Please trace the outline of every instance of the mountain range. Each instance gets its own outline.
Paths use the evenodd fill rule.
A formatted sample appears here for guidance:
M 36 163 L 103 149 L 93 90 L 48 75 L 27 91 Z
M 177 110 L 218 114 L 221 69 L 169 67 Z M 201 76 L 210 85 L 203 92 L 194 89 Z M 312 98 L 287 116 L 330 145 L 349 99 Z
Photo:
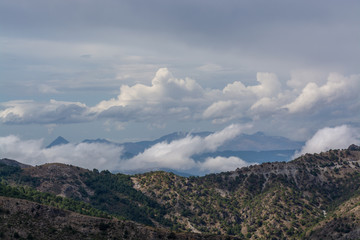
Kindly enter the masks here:
M 268 136 L 261 132 L 259 132 L 252 134 L 241 134 L 231 140 L 227 141 L 225 145 L 220 147 L 218 150 L 221 151 L 261 151 L 284 150 L 289 150 L 300 149 L 304 144 L 304 142 L 297 141 L 293 141 L 287 138 L 279 136 Z M 81 142 L 88 143 L 95 143 L 112 144 L 124 147 L 126 153 L 130 154 L 135 155 L 156 144 L 161 142 L 165 142 L 169 143 L 175 140 L 180 140 L 178 139 L 184 138 L 189 135 L 193 137 L 195 136 L 204 137 L 214 133 L 212 132 L 197 132 L 193 133 L 181 132 L 173 132 L 173 133 L 166 135 L 154 140 L 131 142 L 118 143 L 114 142 L 104 139 L 99 138 L 97 139 L 86 139 Z M 50 148 L 54 146 L 66 144 L 70 142 L 61 136 L 59 136 L 45 148 Z
M 288 161 L 304 144 L 304 142 L 293 141 L 284 137 L 274 136 L 268 136 L 261 132 L 258 132 L 254 134 L 241 134 L 233 139 L 228 141 L 213 152 L 208 152 L 191 156 L 196 162 L 203 162 L 206 158 L 213 157 L 237 157 L 249 163 L 258 163 L 278 161 Z M 169 143 L 189 136 L 196 137 L 194 136 L 204 137 L 208 136 L 214 132 L 197 132 L 193 133 L 179 132 L 174 132 L 154 140 L 118 143 L 103 139 L 86 139 L 81 142 L 84 143 L 92 143 L 109 144 L 123 148 L 122 159 L 129 159 L 150 148 L 156 144 L 164 142 Z M 152 170 L 164 170 L 174 172 L 183 176 L 198 175 L 203 175 L 206 173 L 196 170 L 189 170 L 186 172 L 180 172 L 173 169 L 149 169 Z M 45 148 L 49 148 L 69 143 L 65 138 L 59 136 Z M 127 173 L 139 173 L 135 171 Z
M 352 144 L 348 149 L 330 151 L 317 154 L 307 154 L 288 162 L 271 162 L 255 165 L 217 174 L 211 174 L 201 177 L 183 177 L 167 172 L 159 171 L 133 175 L 113 174 L 108 171 L 89 170 L 69 165 L 52 163 L 33 167 L 7 159 L 0 160 L 0 174 L 1 178 L 0 191 L 0 233 L 2 238 L 55 239 L 76 239 L 140 239 L 358 239 L 360 230 L 360 147 Z M 37 229 L 34 224 L 40 224 Z

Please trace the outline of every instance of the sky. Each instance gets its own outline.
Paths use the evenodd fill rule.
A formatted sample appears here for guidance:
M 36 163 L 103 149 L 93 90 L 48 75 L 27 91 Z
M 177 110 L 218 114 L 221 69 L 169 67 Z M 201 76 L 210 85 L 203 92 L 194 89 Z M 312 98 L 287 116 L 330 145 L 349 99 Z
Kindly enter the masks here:
M 0 137 L 14 137 L 26 142 L 40 140 L 44 146 L 60 135 L 74 143 L 86 139 L 104 138 L 118 142 L 153 139 L 175 131 L 209 131 L 220 132 L 233 124 L 241 126 L 252 126 L 241 130 L 247 133 L 263 132 L 269 135 L 284 136 L 294 140 L 309 141 L 322 129 L 337 129 L 343 127 L 356 134 L 360 127 L 360 30 L 360 1 L 289 1 L 227 0 L 223 1 L 203 0 L 188 1 L 144 0 L 119 1 L 115 0 L 76 0 L 70 1 L 50 0 L 1 0 L 0 7 Z

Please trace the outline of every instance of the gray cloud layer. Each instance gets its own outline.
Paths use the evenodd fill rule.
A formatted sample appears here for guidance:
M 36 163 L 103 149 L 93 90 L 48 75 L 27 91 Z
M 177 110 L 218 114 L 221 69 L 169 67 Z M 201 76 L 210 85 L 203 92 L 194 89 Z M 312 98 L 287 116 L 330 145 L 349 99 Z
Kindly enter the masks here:
M 296 69 L 312 69 L 341 72 L 347 75 L 357 73 L 360 63 L 358 43 L 360 39 L 358 28 L 360 3 L 355 0 L 340 2 L 330 0 L 291 2 L 285 0 L 267 1 L 231 1 L 219 2 L 214 0 L 184 1 L 177 2 L 164 0 L 148 1 L 121 1 L 111 0 L 104 2 L 96 0 L 84 1 L 55 1 L 37 0 L 29 2 L 18 0 L 2 0 L 0 4 L 0 21 L 2 25 L 0 36 L 4 80 L 14 88 L 14 80 L 20 84 L 15 86 L 20 90 L 24 83 L 37 86 L 44 84 L 38 91 L 56 93 L 57 88 L 68 89 L 71 84 L 80 87 L 100 86 L 93 81 L 101 82 L 109 87 L 113 87 L 115 76 L 130 80 L 142 80 L 158 67 L 164 66 L 176 69 L 176 73 L 188 74 L 202 77 L 213 82 L 222 81 L 213 76 L 220 77 L 248 76 L 258 71 L 271 71 L 284 75 Z M 211 69 L 211 74 L 205 73 Z
M 109 100 L 104 100 L 91 107 L 79 102 L 68 102 L 51 100 L 48 104 L 32 101 L 13 101 L 1 103 L 0 114 L 0 120 L 6 124 L 62 124 L 95 121 L 101 119 L 109 119 L 113 121 L 122 123 L 133 122 L 156 122 L 160 124 L 175 120 L 188 121 L 209 121 L 213 123 L 246 122 L 260 123 L 282 118 L 288 120 L 288 124 L 296 124 L 296 118 L 301 119 L 302 126 L 312 126 L 318 129 L 325 125 L 340 123 L 345 120 L 351 122 L 358 122 L 358 116 L 354 113 L 360 111 L 360 97 L 358 93 L 360 89 L 360 75 L 343 76 L 337 73 L 331 73 L 325 78 L 307 78 L 306 73 L 302 72 L 300 77 L 294 75 L 287 85 L 283 85 L 274 73 L 257 73 L 257 85 L 246 85 L 240 81 L 236 81 L 227 85 L 222 89 L 214 89 L 204 88 L 194 80 L 189 78 L 181 79 L 174 77 L 166 67 L 158 70 L 150 85 L 143 84 L 127 85 L 122 85 L 118 96 Z M 314 118 L 319 122 L 320 126 L 313 126 Z
M 146 41 L 150 47 L 161 49 L 170 45 L 166 42 L 177 42 L 197 48 L 217 49 L 221 51 L 232 51 L 250 57 L 283 59 L 283 64 L 290 60 L 299 63 L 320 64 L 324 62 L 336 66 L 347 64 L 353 66 L 357 66 L 354 60 L 358 61 L 359 50 L 356 48 L 360 35 L 357 31 L 351 31 L 357 28 L 359 3 L 354 0 L 340 3 L 336 1 L 303 1 L 295 3 L 282 0 L 270 1 L 231 1 L 220 2 L 211 0 L 171 2 L 165 0 L 147 1 L 118 1 L 112 0 L 104 2 L 93 0 L 84 2 L 80 1 L 51 1 L 37 0 L 29 2 L 22 1 L 4 0 L 1 4 L 0 19 L 3 24 L 2 29 L 8 36 L 53 39 L 65 41 L 83 41 L 89 39 L 94 42 L 117 43 L 128 44 L 132 42 L 144 46 Z M 331 64 L 328 56 L 335 56 Z
M 0 69 L 1 73 L 0 94 L 0 122 L 4 124 L 26 124 L 30 129 L 31 124 L 56 124 L 93 123 L 92 127 L 105 136 L 103 122 L 107 123 L 106 130 L 113 125 L 120 129 L 129 123 L 157 126 L 185 124 L 188 130 L 205 126 L 213 130 L 221 128 L 226 124 L 252 122 L 256 130 L 303 140 L 320 128 L 345 124 L 355 126 L 360 124 L 357 115 L 360 111 L 359 84 L 360 48 L 359 13 L 360 1 L 354 0 L 340 2 L 329 0 L 291 2 L 284 0 L 267 1 L 249 0 L 242 1 L 228 0 L 220 2 L 215 0 L 181 1 L 153 0 L 122 1 L 112 0 L 105 1 L 91 0 L 87 1 L 35 0 L 31 1 L 15 0 L 1 0 L 0 5 L 0 20 L 1 24 L 0 41 Z M 38 137 L 38 131 L 33 130 L 32 135 Z M 168 131 L 176 131 L 175 127 L 169 127 Z M 1 130 L 8 135 L 12 130 Z M 144 139 L 150 137 L 141 131 Z

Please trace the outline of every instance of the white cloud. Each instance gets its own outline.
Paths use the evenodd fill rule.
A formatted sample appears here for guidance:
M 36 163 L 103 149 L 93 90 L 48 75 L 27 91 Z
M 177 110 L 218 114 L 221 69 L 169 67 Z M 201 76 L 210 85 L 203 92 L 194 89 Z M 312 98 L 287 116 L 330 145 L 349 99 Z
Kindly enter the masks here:
M 327 127 L 319 130 L 315 133 L 313 137 L 306 142 L 304 147 L 302 148 L 300 152 L 296 153 L 294 157 L 297 157 L 303 154 L 308 153 L 317 153 L 324 152 L 330 149 L 341 149 L 346 148 L 352 144 L 360 144 L 360 133 L 358 129 L 352 128 L 346 125 L 343 125 L 332 128 Z
M 223 94 L 229 96 L 229 97 L 238 98 L 238 97 L 246 94 L 247 93 L 248 93 L 246 86 L 241 82 L 240 81 L 236 81 L 234 82 L 229 84 L 222 90 Z
M 5 137 L 0 137 L 0 148 L 1 158 L 8 158 L 16 160 L 26 164 L 34 165 L 38 165 L 46 163 L 53 163 L 57 162 L 61 163 L 70 164 L 90 169 L 96 168 L 102 170 L 106 169 L 111 170 L 117 170 L 119 167 L 120 158 L 122 154 L 122 148 L 114 145 L 94 143 L 67 144 L 63 145 L 55 146 L 51 148 L 43 148 L 43 140 L 21 140 L 19 137 L 12 135 Z
M 358 84 L 360 75 L 354 75 L 347 77 L 334 73 L 322 80 L 320 74 L 303 73 L 293 75 L 287 86 L 282 86 L 276 75 L 272 73 L 258 73 L 256 77 L 258 84 L 254 85 L 246 85 L 239 80 L 228 84 L 222 89 L 210 89 L 202 88 L 195 80 L 188 78 L 175 78 L 167 68 L 162 68 L 157 71 L 150 84 L 140 83 L 133 85 L 122 85 L 117 97 L 102 101 L 91 107 L 79 102 L 63 102 L 52 100 L 48 102 L 22 101 L 13 101 L 0 103 L 0 121 L 7 124 L 63 124 L 101 120 L 118 122 L 124 124 L 131 122 L 141 122 L 150 125 L 163 125 L 172 121 L 201 122 L 209 122 L 219 124 L 231 122 L 255 122 L 265 128 L 270 122 L 274 127 L 277 122 L 286 120 L 288 127 L 305 128 L 312 124 L 317 126 L 311 126 L 311 130 L 320 128 L 326 122 L 333 125 L 345 122 L 356 122 L 357 118 L 351 113 L 358 111 L 360 99 L 360 84 Z M 292 113 L 302 113 L 301 117 Z M 302 77 L 307 78 L 301 83 Z
M 312 70 L 298 70 L 296 71 L 292 71 L 291 74 L 291 79 L 286 82 L 287 86 L 288 86 L 293 89 L 298 89 L 300 90 L 304 88 L 308 83 L 312 82 L 317 84 L 318 85 L 322 85 L 326 83 L 327 79 L 327 75 L 323 72 Z
M 19 137 L 12 135 L 5 137 L 0 137 L 0 152 L 2 156 L 0 157 L 5 158 L 9 158 L 16 159 L 24 163 L 33 164 L 37 164 L 37 161 L 42 161 L 37 157 L 41 154 L 39 150 L 41 150 L 43 144 L 43 140 L 21 140 Z
M 233 102 L 229 100 L 227 101 L 219 101 L 212 104 L 206 109 L 203 113 L 204 118 L 208 119 L 209 118 L 224 117 L 222 116 L 227 115 L 229 114 L 224 114 L 224 111 L 226 111 L 230 109 L 233 105 Z
M 257 111 L 273 111 L 277 108 L 277 104 L 276 99 L 265 97 L 264 97 L 255 102 L 250 108 L 250 110 Z
M 6 108 L 0 112 L 0 118 L 3 123 L 20 124 L 45 123 L 43 124 L 52 123 L 71 123 L 89 121 L 91 116 L 87 112 L 87 105 L 77 102 L 67 102 L 51 100 L 47 103 L 42 103 L 31 101 L 12 101 L 3 103 L 0 105 Z
M 163 142 L 157 144 L 146 150 L 133 158 L 123 162 L 121 168 L 129 170 L 168 168 L 179 170 L 185 170 L 198 167 L 198 164 L 191 157 L 196 154 L 207 152 L 212 152 L 227 141 L 232 139 L 242 132 L 244 127 L 237 125 L 231 125 L 222 130 L 204 138 L 197 136 L 188 136 L 182 139 L 173 141 L 169 143 Z
M 191 158 L 193 155 L 208 152 L 213 152 L 227 141 L 232 139 L 242 132 L 245 127 L 238 125 L 231 125 L 220 131 L 212 134 L 206 137 L 192 136 L 189 135 L 184 138 L 170 142 L 162 142 L 155 145 L 134 157 L 127 160 L 121 159 L 124 150 L 118 146 L 110 144 L 94 143 L 65 144 L 48 148 L 43 148 L 43 139 L 35 140 L 23 140 L 16 136 L 12 135 L 5 137 L 0 137 L 0 158 L 8 158 L 16 160 L 26 164 L 35 165 L 58 162 L 82 167 L 90 169 L 96 168 L 102 170 L 107 169 L 113 171 L 140 171 L 163 168 L 167 168 L 177 170 L 183 170 L 196 169 L 203 172 L 216 172 L 228 170 L 233 170 L 239 167 L 249 165 L 241 159 L 235 157 L 225 158 L 209 158 L 204 162 L 197 162 Z
M 281 85 L 274 73 L 258 73 L 257 76 L 258 85 L 250 86 L 246 86 L 241 82 L 237 81 L 226 86 L 223 90 L 211 89 L 203 89 L 195 80 L 188 78 L 182 79 L 178 79 L 173 76 L 167 68 L 161 68 L 157 72 L 150 85 L 140 84 L 136 84 L 132 86 L 125 85 L 121 86 L 120 93 L 116 98 L 101 102 L 91 109 L 92 112 L 97 113 L 103 117 L 109 117 L 142 119 L 160 115 L 170 117 L 174 117 L 182 119 L 204 119 L 213 121 L 213 123 L 222 123 L 243 117 L 243 112 L 247 110 L 260 99 L 276 96 L 281 90 Z
M 257 73 L 257 81 L 261 84 L 253 86 L 249 86 L 248 89 L 258 96 L 260 98 L 265 97 L 269 97 L 274 96 L 279 92 L 281 88 L 281 84 L 274 73 Z
M 239 125 L 233 124 L 220 131 L 216 132 L 204 138 L 204 140 L 205 148 L 211 151 L 215 151 L 218 147 L 222 145 L 227 141 L 232 139 L 239 135 L 245 129 L 251 128 L 253 126 L 249 125 Z
M 162 68 L 157 71 L 155 76 L 152 80 L 152 85 L 148 86 L 143 84 L 137 84 L 133 86 L 123 85 L 121 86 L 120 93 L 116 99 L 114 98 L 107 101 L 103 101 L 91 109 L 95 112 L 100 112 L 108 109 L 112 107 L 121 106 L 123 107 L 128 106 L 157 105 L 161 105 L 165 101 L 185 101 L 188 99 L 201 97 L 203 89 L 193 80 L 189 78 L 183 79 L 175 79 L 172 75 L 166 68 Z
M 276 95 L 281 89 L 281 84 L 274 73 L 258 72 L 257 75 L 257 81 L 261 84 L 250 86 L 245 86 L 241 81 L 236 81 L 227 85 L 223 90 L 224 95 L 235 98 L 247 98 L 251 96 L 254 97 L 260 98 L 264 97 L 268 97 Z
M 214 173 L 219 172 L 232 171 L 238 168 L 240 168 L 245 167 L 250 165 L 249 163 L 237 157 L 232 156 L 227 158 L 228 157 L 224 157 L 218 156 L 219 157 L 211 158 L 212 157 L 207 158 L 204 162 L 198 163 L 199 167 L 201 171 L 210 172 Z
M 288 109 L 290 113 L 293 113 L 310 109 L 321 97 L 318 85 L 315 83 L 310 82 L 312 83 L 308 83 L 303 89 L 302 92 L 293 102 L 286 105 L 284 107 Z
M 360 80 L 360 75 L 353 75 L 349 77 L 345 77 L 339 74 L 335 73 L 331 73 L 328 77 L 327 81 L 324 85 L 320 86 L 313 82 L 309 82 L 302 90 L 301 93 L 294 101 L 287 104 L 283 107 L 288 109 L 290 113 L 302 112 L 308 110 L 312 108 L 317 104 L 322 103 L 321 105 L 331 103 L 342 98 L 358 98 L 358 92 L 360 88 L 359 82 Z
M 102 170 L 106 169 L 113 171 L 119 169 L 120 162 L 122 153 L 122 148 L 118 146 L 108 144 L 94 143 L 82 143 L 78 144 L 69 144 L 57 146 L 47 149 L 42 149 L 42 153 L 44 156 L 44 160 L 51 162 L 60 162 L 74 165 L 79 166 L 90 169 L 96 168 Z

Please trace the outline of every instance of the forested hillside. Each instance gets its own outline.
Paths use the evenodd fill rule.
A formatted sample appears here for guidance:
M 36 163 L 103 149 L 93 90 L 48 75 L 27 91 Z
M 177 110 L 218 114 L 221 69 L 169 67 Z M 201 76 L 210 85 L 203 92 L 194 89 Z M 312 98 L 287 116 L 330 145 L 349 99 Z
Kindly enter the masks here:
M 10 198 L 0 196 L 0 239 L 22 239 L 53 240 L 63 239 L 70 240 L 87 239 L 91 240 L 96 239 L 100 240 L 104 239 L 133 239 L 131 240 L 145 239 L 154 240 L 159 239 L 200 240 L 204 239 L 213 240 L 218 240 L 233 239 L 229 237 L 210 235 L 204 235 L 192 233 L 175 233 L 165 229 L 156 229 L 149 227 L 130 221 L 125 221 L 114 219 L 94 217 L 83 215 L 69 211 L 28 201 L 22 199 Z
M 10 166 L 5 164 L 0 165 L 2 195 L 30 200 L 56 207 L 70 210 L 89 215 L 131 220 L 145 225 L 177 232 L 190 232 L 220 236 L 232 236 L 242 239 L 354 239 L 360 231 L 360 210 L 359 206 L 360 192 L 360 147 L 353 145 L 344 150 L 333 150 L 318 154 L 307 154 L 289 162 L 266 163 L 217 174 L 212 174 L 202 177 L 182 177 L 166 172 L 152 172 L 136 175 L 113 174 L 107 171 L 88 170 L 63 164 L 47 164 L 35 167 Z M 68 206 L 82 206 L 72 208 Z
M 290 162 L 267 163 L 248 167 L 225 173 L 208 175 L 204 177 L 196 177 L 184 178 L 165 172 L 150 173 L 133 177 L 135 187 L 167 207 L 170 219 L 177 222 L 177 227 L 182 230 L 190 229 L 194 231 L 243 236 L 247 238 L 266 237 L 296 239 L 309 236 L 313 228 L 320 222 L 331 217 L 340 204 L 359 195 L 360 177 L 360 152 L 358 147 L 352 146 L 345 150 L 331 150 L 325 153 L 311 155 L 307 154 Z M 355 217 L 353 222 L 345 235 L 359 227 L 359 220 Z

